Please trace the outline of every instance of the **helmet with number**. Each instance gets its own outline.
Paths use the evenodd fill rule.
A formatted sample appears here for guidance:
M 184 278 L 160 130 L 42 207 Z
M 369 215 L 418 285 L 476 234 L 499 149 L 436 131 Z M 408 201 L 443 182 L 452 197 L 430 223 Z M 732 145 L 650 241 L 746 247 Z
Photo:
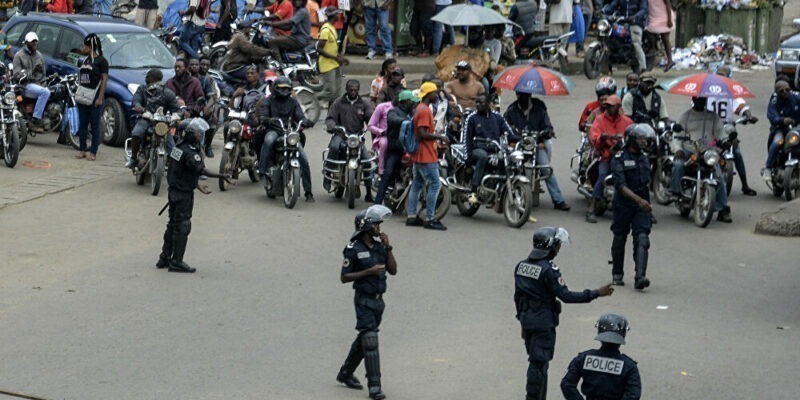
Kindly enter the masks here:
M 625 336 L 630 328 L 627 320 L 623 315 L 614 313 L 606 313 L 600 317 L 595 326 L 596 326 L 598 333 L 594 339 L 605 343 L 619 344 L 620 345 L 625 344 Z
M 604 95 L 608 95 L 615 94 L 617 90 L 617 85 L 615 80 L 611 77 L 601 77 L 596 84 L 595 91 L 597 96 L 599 97 Z
M 555 256 L 555 252 L 562 243 L 570 244 L 570 237 L 568 232 L 563 227 L 543 227 L 535 231 L 533 235 L 533 250 L 531 253 L 531 258 L 538 260 L 538 259 L 551 258 Z
M 624 133 L 626 146 L 635 142 L 639 139 L 645 139 L 648 143 L 644 146 L 638 145 L 644 150 L 648 150 L 650 145 L 655 140 L 656 136 L 655 130 L 650 125 L 643 123 L 629 125 L 626 129 Z
M 350 239 L 352 241 L 362 233 L 371 231 L 374 226 L 382 222 L 392 214 L 391 210 L 382 205 L 373 205 L 366 209 L 359 212 L 356 216 L 354 222 L 355 226 L 355 230 Z
M 193 119 L 186 120 L 181 123 L 180 126 L 183 132 L 183 136 L 184 140 L 195 141 L 196 137 L 195 135 L 201 135 L 209 130 L 209 125 L 204 119 L 200 118 L 191 118 Z
M 293 86 L 291 81 L 288 77 L 282 76 L 276 79 L 273 84 L 274 90 L 274 95 L 280 99 L 284 99 L 289 97 L 291 95 Z

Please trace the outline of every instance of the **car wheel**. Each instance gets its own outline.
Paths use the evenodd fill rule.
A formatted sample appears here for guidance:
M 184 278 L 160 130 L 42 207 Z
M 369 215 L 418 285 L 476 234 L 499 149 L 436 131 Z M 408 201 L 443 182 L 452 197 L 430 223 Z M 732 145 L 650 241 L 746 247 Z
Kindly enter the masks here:
M 103 142 L 108 145 L 115 146 L 121 146 L 126 138 L 127 138 L 126 119 L 123 109 L 119 102 L 113 98 L 107 98 L 105 101 L 105 105 L 103 110 L 101 123 L 104 131 L 103 138 Z

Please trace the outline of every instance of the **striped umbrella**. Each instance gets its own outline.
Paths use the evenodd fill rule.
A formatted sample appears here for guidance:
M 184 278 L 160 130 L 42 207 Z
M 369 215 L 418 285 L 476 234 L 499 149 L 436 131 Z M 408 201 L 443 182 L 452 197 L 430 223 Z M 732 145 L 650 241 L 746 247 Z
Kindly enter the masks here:
M 532 65 L 515 66 L 506 69 L 494 77 L 494 87 L 504 89 L 509 89 L 517 92 L 526 93 L 534 95 L 567 95 L 574 89 L 574 83 L 566 76 L 558 72 L 542 67 L 537 66 Z

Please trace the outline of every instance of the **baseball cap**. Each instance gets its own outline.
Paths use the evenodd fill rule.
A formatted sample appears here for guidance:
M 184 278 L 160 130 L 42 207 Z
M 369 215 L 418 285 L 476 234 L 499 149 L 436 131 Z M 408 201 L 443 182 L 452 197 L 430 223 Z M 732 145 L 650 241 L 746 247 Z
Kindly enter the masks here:
M 331 7 L 326 7 L 324 10 L 324 14 L 327 16 L 332 16 L 340 13 L 342 11 L 338 9 L 338 8 L 330 6 Z
M 457 63 L 456 66 L 457 69 L 466 69 L 471 70 L 471 65 L 468 61 L 462 60 Z
M 615 95 L 611 95 L 605 100 L 604 104 L 611 105 L 621 105 L 622 102 L 619 96 Z
M 420 98 L 416 97 L 412 91 L 408 90 L 404 90 L 399 93 L 398 97 L 398 101 L 404 101 L 411 100 L 411 101 L 416 103 L 420 102 Z
M 35 41 L 39 41 L 39 39 L 38 35 L 34 32 L 28 32 L 25 36 L 24 41 L 25 43 L 29 43 Z
M 437 85 L 431 82 L 427 82 L 423 84 L 422 84 L 418 90 L 413 93 L 414 96 L 420 99 L 424 98 L 425 96 L 438 90 Z
M 657 81 L 656 77 L 651 73 L 647 72 L 644 72 L 640 77 L 640 81 L 643 82 L 647 82 L 656 83 Z

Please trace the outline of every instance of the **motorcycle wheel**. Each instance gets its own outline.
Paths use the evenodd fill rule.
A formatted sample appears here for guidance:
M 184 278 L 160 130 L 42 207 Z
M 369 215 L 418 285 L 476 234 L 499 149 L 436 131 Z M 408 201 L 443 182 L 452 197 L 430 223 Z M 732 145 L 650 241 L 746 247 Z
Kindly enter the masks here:
M 304 90 L 296 92 L 295 96 L 299 103 L 307 119 L 314 123 L 318 122 L 321 114 L 321 106 L 316 96 L 311 92 Z
M 590 49 L 584 60 L 583 68 L 585 76 L 589 79 L 593 80 L 597 78 L 600 74 L 603 68 L 602 56 L 601 51 L 601 46 L 595 46 Z
M 148 174 L 146 169 L 144 170 L 138 171 L 138 174 L 134 173 L 135 181 L 136 181 L 137 185 L 144 185 L 145 182 Z
M 19 133 L 17 127 L 13 124 L 8 135 L 7 133 L 5 140 L 9 142 L 4 144 L 3 155 L 3 161 L 7 167 L 12 168 L 16 165 L 19 157 Z
M 708 184 L 703 184 L 698 189 L 696 196 L 694 207 L 694 222 L 698 227 L 705 228 L 710 222 L 713 216 L 713 213 L 716 191 L 714 187 Z
M 794 167 L 790 168 L 785 168 L 784 171 L 783 184 L 784 194 L 786 201 L 791 201 L 797 198 L 800 193 L 800 168 Z
M 667 183 L 669 180 L 665 173 L 663 163 L 657 160 L 656 163 L 656 169 L 654 175 L 653 186 L 653 190 L 656 202 L 662 205 L 667 205 L 671 203 L 671 199 L 669 193 L 669 187 Z
M 511 188 L 507 192 L 504 197 L 504 205 L 503 209 L 504 217 L 508 225 L 512 227 L 518 228 L 524 225 L 528 220 L 530 216 L 532 208 L 532 195 L 530 185 L 526 183 L 517 182 L 512 184 Z
M 231 151 L 224 151 L 221 156 L 219 170 L 219 174 L 221 175 L 218 179 L 218 184 L 221 191 L 225 191 L 228 189 L 229 185 L 223 177 L 224 176 L 229 174 L 232 175 L 233 166 L 235 165 L 231 160 Z
M 27 143 L 28 139 L 28 134 L 27 121 L 23 118 L 18 119 L 19 135 L 19 141 L 20 145 L 19 149 L 20 153 L 25 147 Z
M 150 170 L 151 168 L 151 193 L 153 196 L 157 196 L 160 190 L 161 186 L 161 182 L 165 169 L 165 156 L 157 155 L 157 151 L 155 148 L 154 151 L 156 155 L 151 161 Z
M 284 194 L 283 199 L 285 208 L 291 209 L 296 205 L 300 191 L 300 172 L 299 168 L 288 168 L 284 170 Z
M 448 189 L 442 186 L 437 197 L 434 218 L 440 220 L 445 217 L 449 210 L 452 200 L 452 195 Z M 426 196 L 426 191 L 422 191 L 420 194 L 420 198 L 417 217 L 423 220 L 426 220 L 426 204 L 425 200 Z
M 559 70 L 562 74 L 567 75 L 568 73 L 568 65 L 567 58 L 559 54 L 557 57 L 557 62 Z
M 355 204 L 356 191 L 358 183 L 356 175 L 357 170 L 348 169 L 347 174 L 346 190 L 347 194 L 347 204 L 349 209 L 353 209 Z
M 67 136 L 70 144 L 75 150 L 80 150 L 80 141 L 79 136 L 77 133 L 73 135 L 72 132 L 72 127 L 70 122 L 68 118 L 65 118 L 66 122 L 66 126 L 64 130 L 63 134 Z
M 730 196 L 730 195 L 732 188 L 734 172 L 733 170 L 733 166 L 731 163 L 727 163 L 725 167 L 724 174 L 725 178 L 726 190 L 727 195 Z
M 297 78 L 300 84 L 309 88 L 315 92 L 321 92 L 324 86 L 324 82 L 320 75 L 318 71 L 297 71 Z
M 531 207 L 538 207 L 540 204 L 540 198 L 541 182 L 535 175 L 530 178 L 532 182 L 531 199 Z
M 212 69 L 221 70 L 222 64 L 225 57 L 224 57 L 227 51 L 227 47 L 216 47 L 209 53 L 208 57 L 210 60 Z
M 468 193 L 457 192 L 455 196 L 455 202 L 461 216 L 471 217 L 478 211 L 480 204 L 471 204 L 468 199 Z

